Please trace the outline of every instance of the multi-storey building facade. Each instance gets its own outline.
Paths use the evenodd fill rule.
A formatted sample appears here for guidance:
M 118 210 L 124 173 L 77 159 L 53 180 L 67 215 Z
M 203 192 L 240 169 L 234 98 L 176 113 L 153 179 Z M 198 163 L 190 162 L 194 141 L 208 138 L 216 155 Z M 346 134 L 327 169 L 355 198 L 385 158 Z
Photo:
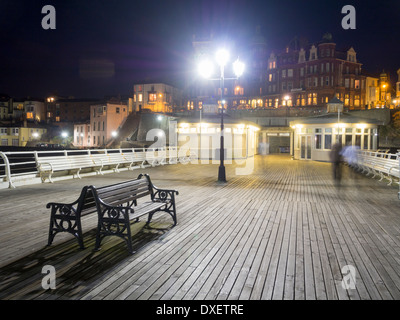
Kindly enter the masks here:
M 0 126 L 0 138 L 1 146 L 15 146 L 24 147 L 30 142 L 40 141 L 41 137 L 48 132 L 46 128 L 29 124 L 22 125 L 10 124 L 6 126 Z
M 281 106 L 315 106 L 326 107 L 326 103 L 335 97 L 343 101 L 346 109 L 351 110 L 365 109 L 368 104 L 366 96 L 367 86 L 366 77 L 362 72 L 362 65 L 357 59 L 357 53 L 352 47 L 344 51 L 338 50 L 330 34 L 326 34 L 320 43 L 309 45 L 304 41 L 292 40 L 282 53 L 268 50 L 265 40 L 261 35 L 259 28 L 248 43 L 241 46 L 241 51 L 237 53 L 246 63 L 245 73 L 240 79 L 232 81 L 226 81 L 222 90 L 218 81 L 201 80 L 191 75 L 192 86 L 188 86 L 187 109 L 196 109 L 207 103 L 220 104 L 221 96 L 225 100 L 227 107 L 237 109 L 266 108 L 277 108 Z M 197 59 L 214 49 L 213 39 L 200 41 L 193 41 L 194 55 Z
M 380 95 L 379 94 L 380 90 L 379 85 L 379 78 L 368 76 L 366 76 L 366 93 L 365 97 L 366 101 L 366 105 L 368 109 L 376 108 L 379 104 L 379 99 Z
M 178 107 L 182 106 L 182 91 L 179 89 L 167 84 L 161 83 L 149 83 L 145 84 L 135 84 L 134 87 L 133 101 L 132 108 L 136 112 L 147 109 L 153 112 L 168 113 L 172 112 Z
M 30 121 L 41 122 L 45 120 L 45 106 L 43 101 L 36 101 L 28 100 L 24 102 L 24 109 L 26 117 L 26 120 Z
M 362 64 L 358 61 L 355 50 L 352 48 L 344 52 L 338 51 L 335 44 L 329 35 L 325 35 L 323 41 L 316 45 L 314 44 L 307 48 L 301 48 L 298 50 L 288 47 L 284 52 L 278 54 L 272 53 L 268 59 L 267 82 L 267 94 L 264 98 L 266 107 L 293 106 L 325 106 L 328 101 L 335 97 L 344 102 L 344 106 L 350 110 L 365 109 L 365 94 L 366 78 L 361 72 L 361 68 Z
M 55 96 L 48 96 L 45 101 L 45 115 L 47 123 L 68 122 L 82 122 L 86 121 L 90 119 L 90 106 L 100 102 L 96 99 L 74 99 L 62 98 Z
M 75 123 L 74 128 L 74 145 L 78 147 L 105 147 L 118 131 L 118 128 L 122 126 L 129 113 L 128 107 L 126 104 L 114 102 L 107 102 L 109 103 L 93 105 L 90 108 L 90 122 Z

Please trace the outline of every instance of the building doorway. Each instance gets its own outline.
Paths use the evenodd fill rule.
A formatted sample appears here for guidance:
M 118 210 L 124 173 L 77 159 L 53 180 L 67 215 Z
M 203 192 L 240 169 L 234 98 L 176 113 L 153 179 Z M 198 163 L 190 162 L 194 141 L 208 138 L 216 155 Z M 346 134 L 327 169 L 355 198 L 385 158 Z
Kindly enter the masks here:
M 312 136 L 310 135 L 301 135 L 300 157 L 301 160 L 311 160 L 311 150 Z

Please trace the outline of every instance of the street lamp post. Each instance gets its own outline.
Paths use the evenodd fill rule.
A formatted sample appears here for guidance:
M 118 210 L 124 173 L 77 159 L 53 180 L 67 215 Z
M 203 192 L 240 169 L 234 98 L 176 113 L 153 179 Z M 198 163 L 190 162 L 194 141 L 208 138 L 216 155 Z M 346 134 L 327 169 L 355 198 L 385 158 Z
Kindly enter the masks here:
M 224 49 L 219 49 L 216 54 L 216 60 L 220 68 L 220 77 L 213 79 L 208 78 L 212 75 L 213 65 L 210 61 L 206 60 L 202 61 L 199 66 L 199 70 L 202 75 L 210 80 L 220 80 L 221 100 L 221 123 L 220 128 L 221 132 L 220 143 L 220 164 L 218 172 L 218 181 L 226 182 L 226 173 L 224 163 L 224 118 L 224 107 L 225 103 L 223 99 L 223 95 L 224 85 L 225 80 L 236 80 L 243 74 L 244 70 L 244 65 L 238 58 L 233 64 L 233 70 L 236 77 L 232 78 L 225 78 L 225 66 L 228 62 L 229 58 L 229 52 Z

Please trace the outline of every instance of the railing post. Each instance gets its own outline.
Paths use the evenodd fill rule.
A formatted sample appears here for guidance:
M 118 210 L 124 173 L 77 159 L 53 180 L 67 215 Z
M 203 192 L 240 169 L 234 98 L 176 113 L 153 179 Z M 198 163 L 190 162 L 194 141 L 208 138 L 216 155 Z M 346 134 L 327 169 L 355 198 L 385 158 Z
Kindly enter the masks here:
M 5 167 L 5 171 L 7 179 L 7 180 L 9 183 L 9 188 L 16 188 L 14 184 L 12 182 L 11 177 L 11 173 L 9 161 L 7 156 L 2 152 L 0 152 L 0 156 L 4 159 Z
M 396 158 L 399 162 L 399 171 L 400 169 L 400 153 L 397 153 L 396 156 Z M 400 201 L 400 184 L 399 182 L 399 187 L 398 198 Z

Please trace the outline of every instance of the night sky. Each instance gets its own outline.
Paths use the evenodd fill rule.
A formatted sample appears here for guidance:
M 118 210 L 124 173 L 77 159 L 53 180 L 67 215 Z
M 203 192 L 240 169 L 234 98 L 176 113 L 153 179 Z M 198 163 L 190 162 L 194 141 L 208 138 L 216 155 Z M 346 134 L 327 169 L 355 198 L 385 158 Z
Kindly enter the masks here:
M 367 72 L 378 74 L 383 70 L 389 71 L 393 81 L 396 81 L 396 71 L 400 66 L 400 1 L 371 1 L 297 0 L 197 1 L 101 0 L 50 0 L 44 1 L 0 0 L 0 93 L 20 98 L 28 96 L 42 98 L 57 91 L 60 96 L 73 96 L 77 98 L 100 98 L 106 95 L 132 95 L 133 83 L 152 80 L 178 81 L 190 72 L 190 59 L 192 35 L 207 35 L 211 32 L 220 37 L 230 39 L 237 43 L 251 36 L 259 24 L 269 49 L 282 50 L 295 36 L 306 38 L 311 42 L 318 42 L 326 32 L 331 32 L 338 49 L 346 49 L 352 45 L 357 52 L 357 57 Z M 356 30 L 344 30 L 340 24 L 345 15 L 341 13 L 342 6 L 349 4 L 356 8 Z M 56 10 L 56 30 L 44 30 L 41 25 L 44 15 L 41 11 L 44 5 L 53 5 Z

